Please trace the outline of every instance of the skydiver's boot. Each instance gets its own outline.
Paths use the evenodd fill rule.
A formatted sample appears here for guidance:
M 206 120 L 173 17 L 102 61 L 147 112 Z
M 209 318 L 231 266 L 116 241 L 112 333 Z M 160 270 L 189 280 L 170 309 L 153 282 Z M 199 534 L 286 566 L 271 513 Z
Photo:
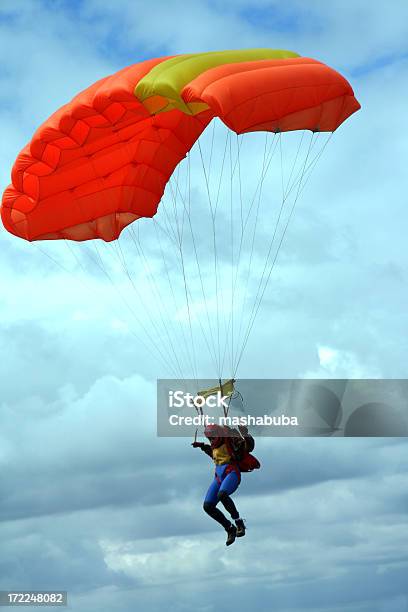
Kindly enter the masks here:
M 246 530 L 245 524 L 243 519 L 239 518 L 240 519 L 235 520 L 235 524 L 237 529 L 236 534 L 237 537 L 241 537 L 245 536 Z
M 226 546 L 230 546 L 235 541 L 237 533 L 237 529 L 234 524 L 233 526 L 232 523 L 229 528 L 226 530 L 228 535 L 226 542 Z

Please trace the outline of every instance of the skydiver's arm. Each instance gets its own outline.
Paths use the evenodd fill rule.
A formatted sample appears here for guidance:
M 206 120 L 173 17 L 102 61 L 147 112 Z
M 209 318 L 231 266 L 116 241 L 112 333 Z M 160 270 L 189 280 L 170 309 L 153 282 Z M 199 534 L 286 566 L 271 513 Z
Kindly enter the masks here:
M 207 444 L 203 444 L 203 445 L 201 448 L 202 451 L 206 453 L 209 457 L 213 458 L 212 450 L 211 445 Z
M 212 458 L 212 450 L 210 445 L 208 444 L 197 442 L 193 442 L 192 445 L 195 448 L 199 448 L 209 456 Z

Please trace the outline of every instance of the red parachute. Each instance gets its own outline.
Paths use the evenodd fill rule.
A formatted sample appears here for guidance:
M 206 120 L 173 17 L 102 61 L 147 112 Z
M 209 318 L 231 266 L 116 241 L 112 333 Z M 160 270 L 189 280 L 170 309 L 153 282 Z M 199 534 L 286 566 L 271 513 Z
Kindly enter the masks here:
M 37 130 L 31 141 L 19 154 L 12 170 L 12 183 L 4 192 L 1 210 L 2 222 L 8 231 L 29 241 L 64 239 L 79 241 L 100 238 L 106 241 L 115 240 L 126 226 L 141 217 L 151 217 L 155 214 L 169 178 L 211 120 L 216 116 L 237 134 L 254 131 L 280 132 L 297 130 L 332 131 L 360 107 L 347 80 L 334 70 L 315 60 L 301 57 L 294 52 L 265 49 L 213 52 L 155 59 L 132 65 L 93 84 L 56 112 Z

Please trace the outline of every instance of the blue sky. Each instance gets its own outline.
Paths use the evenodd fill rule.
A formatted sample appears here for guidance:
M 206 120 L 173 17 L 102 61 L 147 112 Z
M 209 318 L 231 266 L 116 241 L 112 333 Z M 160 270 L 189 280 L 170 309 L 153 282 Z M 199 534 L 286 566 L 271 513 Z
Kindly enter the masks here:
M 256 609 L 289 612 L 407 612 L 406 498 L 407 474 L 406 443 L 401 439 L 261 439 L 256 444 L 264 469 L 246 477 L 235 499 L 248 522 L 248 537 L 226 550 L 221 532 L 201 510 L 202 498 L 211 477 L 211 465 L 185 441 L 155 438 L 155 378 L 169 375 L 132 336 L 133 321 L 84 248 L 80 253 L 83 270 L 58 246 L 41 246 L 69 271 L 55 265 L 42 251 L 1 231 L 1 235 L 0 412 L 0 589 L 68 589 L 72 608 L 79 612 L 144 609 L 153 612 L 166 608 L 171 612 Z M 325 62 L 348 77 L 363 108 L 335 133 L 299 201 L 239 370 L 239 377 L 363 377 L 406 378 L 407 339 L 406 169 L 408 157 L 406 106 L 408 90 L 408 7 L 403 0 L 383 5 L 361 0 L 353 2 L 236 0 L 153 3 L 118 1 L 49 2 L 0 1 L 0 188 L 8 186 L 13 160 L 40 123 L 81 89 L 126 65 L 154 56 L 241 47 L 287 48 Z M 248 185 L 254 173 L 257 141 L 246 140 L 242 161 Z M 194 196 L 200 203 L 206 196 L 193 161 Z M 214 376 L 209 360 L 201 349 L 202 376 Z M 263 240 L 256 249 L 255 276 L 259 274 Z M 185 311 L 180 307 L 179 318 L 185 324 Z M 265 219 L 264 235 L 271 229 Z

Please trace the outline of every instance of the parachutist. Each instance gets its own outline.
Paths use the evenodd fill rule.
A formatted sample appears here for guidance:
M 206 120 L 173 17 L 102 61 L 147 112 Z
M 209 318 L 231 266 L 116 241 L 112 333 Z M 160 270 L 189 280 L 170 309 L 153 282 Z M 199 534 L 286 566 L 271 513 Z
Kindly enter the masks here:
M 225 529 L 228 535 L 226 546 L 232 545 L 236 537 L 243 537 L 245 533 L 245 525 L 231 497 L 238 487 L 241 481 L 241 471 L 251 471 L 260 467 L 258 460 L 250 454 L 254 447 L 254 440 L 245 427 L 238 431 L 216 425 L 208 425 L 204 432 L 211 444 L 206 444 L 195 441 L 191 444 L 195 448 L 199 448 L 214 460 L 215 468 L 215 475 L 204 499 L 203 510 Z M 220 501 L 235 524 L 231 522 L 217 506 Z

